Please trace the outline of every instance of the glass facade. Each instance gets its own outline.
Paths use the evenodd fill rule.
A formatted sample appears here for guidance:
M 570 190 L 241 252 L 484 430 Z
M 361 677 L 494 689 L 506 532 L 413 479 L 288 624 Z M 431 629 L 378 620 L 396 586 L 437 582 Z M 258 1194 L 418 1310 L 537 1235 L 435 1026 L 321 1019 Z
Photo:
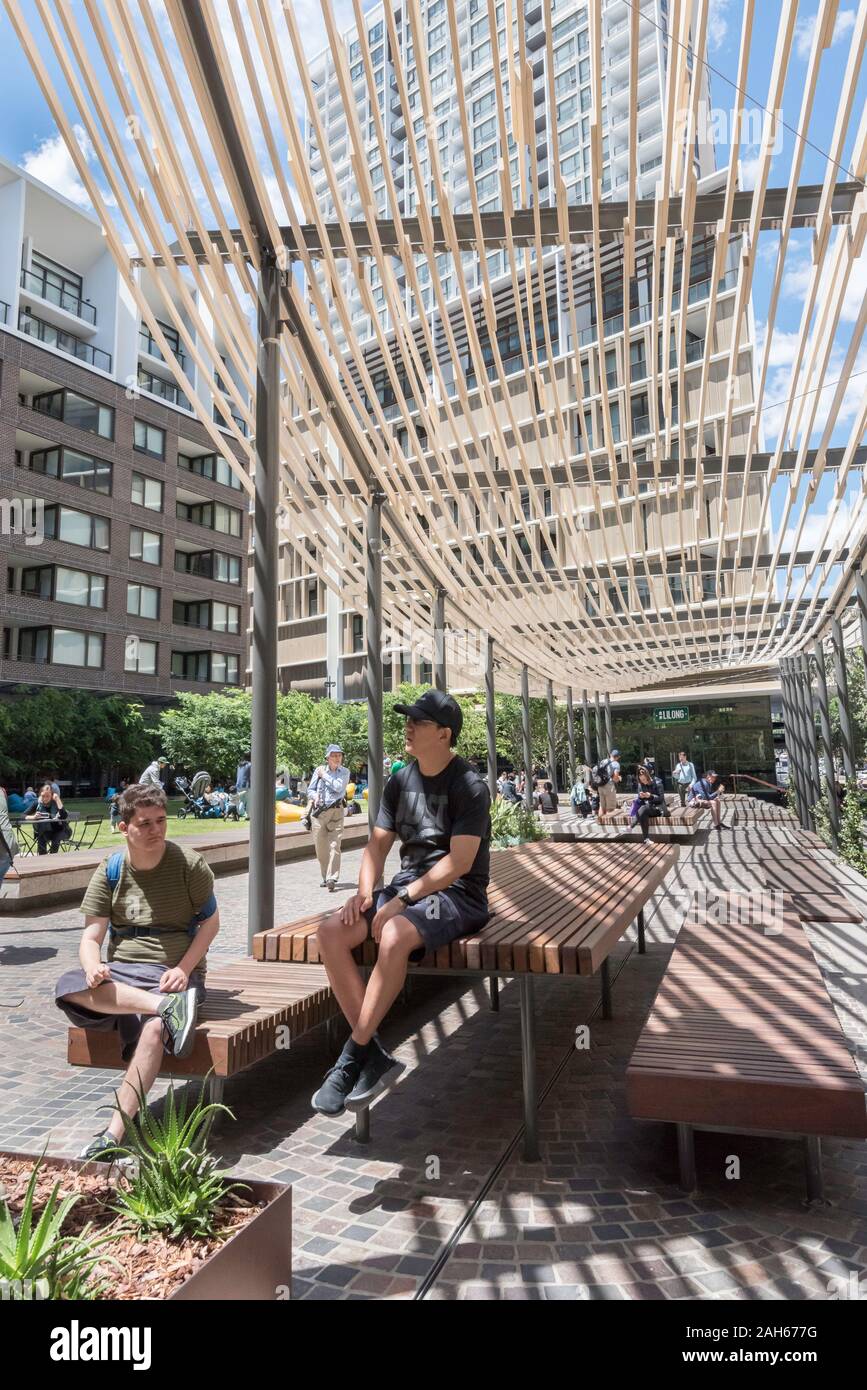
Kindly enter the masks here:
M 673 789 L 670 773 L 681 749 L 685 751 L 699 773 L 715 769 L 730 791 L 735 790 L 732 774 L 745 774 L 776 785 L 770 696 L 757 696 L 705 701 L 669 699 L 650 706 L 612 708 L 614 741 L 621 754 L 624 774 L 634 775 L 636 763 L 648 755 L 654 757 L 667 791 Z M 663 724 L 654 719 L 660 708 L 683 711 L 688 717 L 682 722 Z M 757 790 L 745 785 L 742 790 Z

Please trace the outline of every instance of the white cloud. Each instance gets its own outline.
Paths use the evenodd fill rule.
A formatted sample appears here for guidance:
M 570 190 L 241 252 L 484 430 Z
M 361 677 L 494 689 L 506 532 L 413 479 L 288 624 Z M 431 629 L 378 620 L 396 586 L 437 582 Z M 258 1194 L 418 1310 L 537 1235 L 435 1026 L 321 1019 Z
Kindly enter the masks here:
M 81 207 L 88 208 L 92 206 L 86 190 L 78 175 L 71 155 L 58 131 L 55 135 L 47 137 L 34 149 L 25 153 L 21 162 L 25 171 L 45 184 L 55 192 Z M 74 128 L 76 139 L 88 164 L 94 159 L 93 147 L 82 125 L 76 124 Z
M 806 383 L 801 375 L 797 384 L 793 383 L 790 362 L 785 364 L 785 354 L 794 335 L 782 334 L 780 350 L 781 364 L 769 374 L 764 400 L 773 408 L 762 410 L 762 419 L 768 448 L 774 448 L 784 421 L 784 406 L 778 403 L 787 401 L 793 391 L 800 397 L 809 385 L 809 394 L 798 400 L 791 415 L 794 420 L 802 406 L 801 422 L 802 426 L 809 420 L 815 396 L 814 383 Z M 853 371 L 836 416 L 832 444 L 839 445 L 847 442 L 852 423 L 862 408 L 867 380 L 867 348 L 863 348 L 856 358 Z M 827 384 L 820 393 L 812 429 L 811 446 L 816 448 L 828 420 L 845 360 L 844 348 L 835 345 L 825 377 Z
M 805 61 L 809 58 L 812 46 L 817 16 L 815 14 L 799 20 L 796 25 L 795 37 L 796 51 L 799 58 Z M 853 29 L 856 17 L 855 9 L 849 10 L 840 10 L 836 18 L 832 39 L 832 45 L 844 40 Z
M 728 13 L 730 6 L 730 0 L 711 0 L 708 21 L 708 44 L 711 49 L 719 48 L 725 41 L 728 31 Z

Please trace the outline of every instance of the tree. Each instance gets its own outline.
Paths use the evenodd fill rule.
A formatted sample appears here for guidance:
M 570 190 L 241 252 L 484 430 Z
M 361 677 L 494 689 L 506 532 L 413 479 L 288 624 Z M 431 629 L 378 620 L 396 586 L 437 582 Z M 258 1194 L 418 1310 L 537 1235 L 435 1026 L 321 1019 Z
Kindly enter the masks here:
M 19 687 L 12 701 L 2 706 L 0 732 L 6 776 L 15 774 L 23 784 L 31 783 L 44 774 L 55 771 L 60 778 L 75 781 L 86 775 L 101 776 L 116 768 L 134 777 L 152 756 L 154 735 L 145 725 L 142 704 L 116 696 L 104 697 L 85 692 L 64 691 L 46 687 L 35 690 Z
M 160 721 L 160 735 L 163 751 L 170 761 L 189 775 L 205 768 L 216 781 L 233 782 L 237 765 L 243 753 L 250 749 L 251 735 L 251 695 L 239 690 L 231 694 L 179 694 L 177 707 L 163 712 Z

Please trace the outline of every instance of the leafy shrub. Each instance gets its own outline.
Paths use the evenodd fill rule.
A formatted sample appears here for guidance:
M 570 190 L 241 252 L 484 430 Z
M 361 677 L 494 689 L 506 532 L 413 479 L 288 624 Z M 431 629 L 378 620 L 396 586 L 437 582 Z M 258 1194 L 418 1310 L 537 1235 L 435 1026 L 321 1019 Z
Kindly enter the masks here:
M 207 1136 L 217 1112 L 232 1113 L 222 1104 L 204 1104 L 205 1077 L 198 1100 L 188 1115 L 185 1092 L 177 1103 L 173 1085 L 166 1094 L 163 1119 L 159 1120 L 150 1108 L 143 1093 L 139 1093 L 139 1131 L 124 1113 L 127 1146 L 123 1152 L 134 1160 L 119 1188 L 116 1210 L 144 1236 L 158 1231 L 173 1239 L 186 1235 L 201 1237 L 214 1235 L 218 1207 L 227 1193 L 243 1185 L 227 1183 L 227 1175 L 206 1147 Z
M 496 848 L 504 848 L 527 842 L 548 838 L 548 830 L 538 819 L 533 810 L 529 809 L 522 803 L 507 802 L 497 797 L 491 808 L 491 843 Z
M 863 828 L 863 810 L 856 780 L 848 779 L 846 783 L 846 795 L 840 810 L 840 827 L 838 841 L 839 854 L 844 861 L 861 874 L 867 875 L 867 852 L 865 852 Z

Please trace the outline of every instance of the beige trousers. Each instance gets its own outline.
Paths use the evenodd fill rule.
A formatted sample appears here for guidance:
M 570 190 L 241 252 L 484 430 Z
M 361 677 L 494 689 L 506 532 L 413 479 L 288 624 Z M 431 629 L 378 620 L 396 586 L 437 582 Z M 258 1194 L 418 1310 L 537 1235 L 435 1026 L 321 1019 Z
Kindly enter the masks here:
M 315 847 L 322 877 L 327 882 L 336 882 L 339 876 L 341 857 L 341 839 L 344 822 L 344 807 L 335 807 L 322 811 L 320 815 L 312 817 L 312 829 Z
M 616 789 L 616 785 L 610 780 L 599 788 L 600 811 L 605 812 L 616 812 L 618 808 Z

